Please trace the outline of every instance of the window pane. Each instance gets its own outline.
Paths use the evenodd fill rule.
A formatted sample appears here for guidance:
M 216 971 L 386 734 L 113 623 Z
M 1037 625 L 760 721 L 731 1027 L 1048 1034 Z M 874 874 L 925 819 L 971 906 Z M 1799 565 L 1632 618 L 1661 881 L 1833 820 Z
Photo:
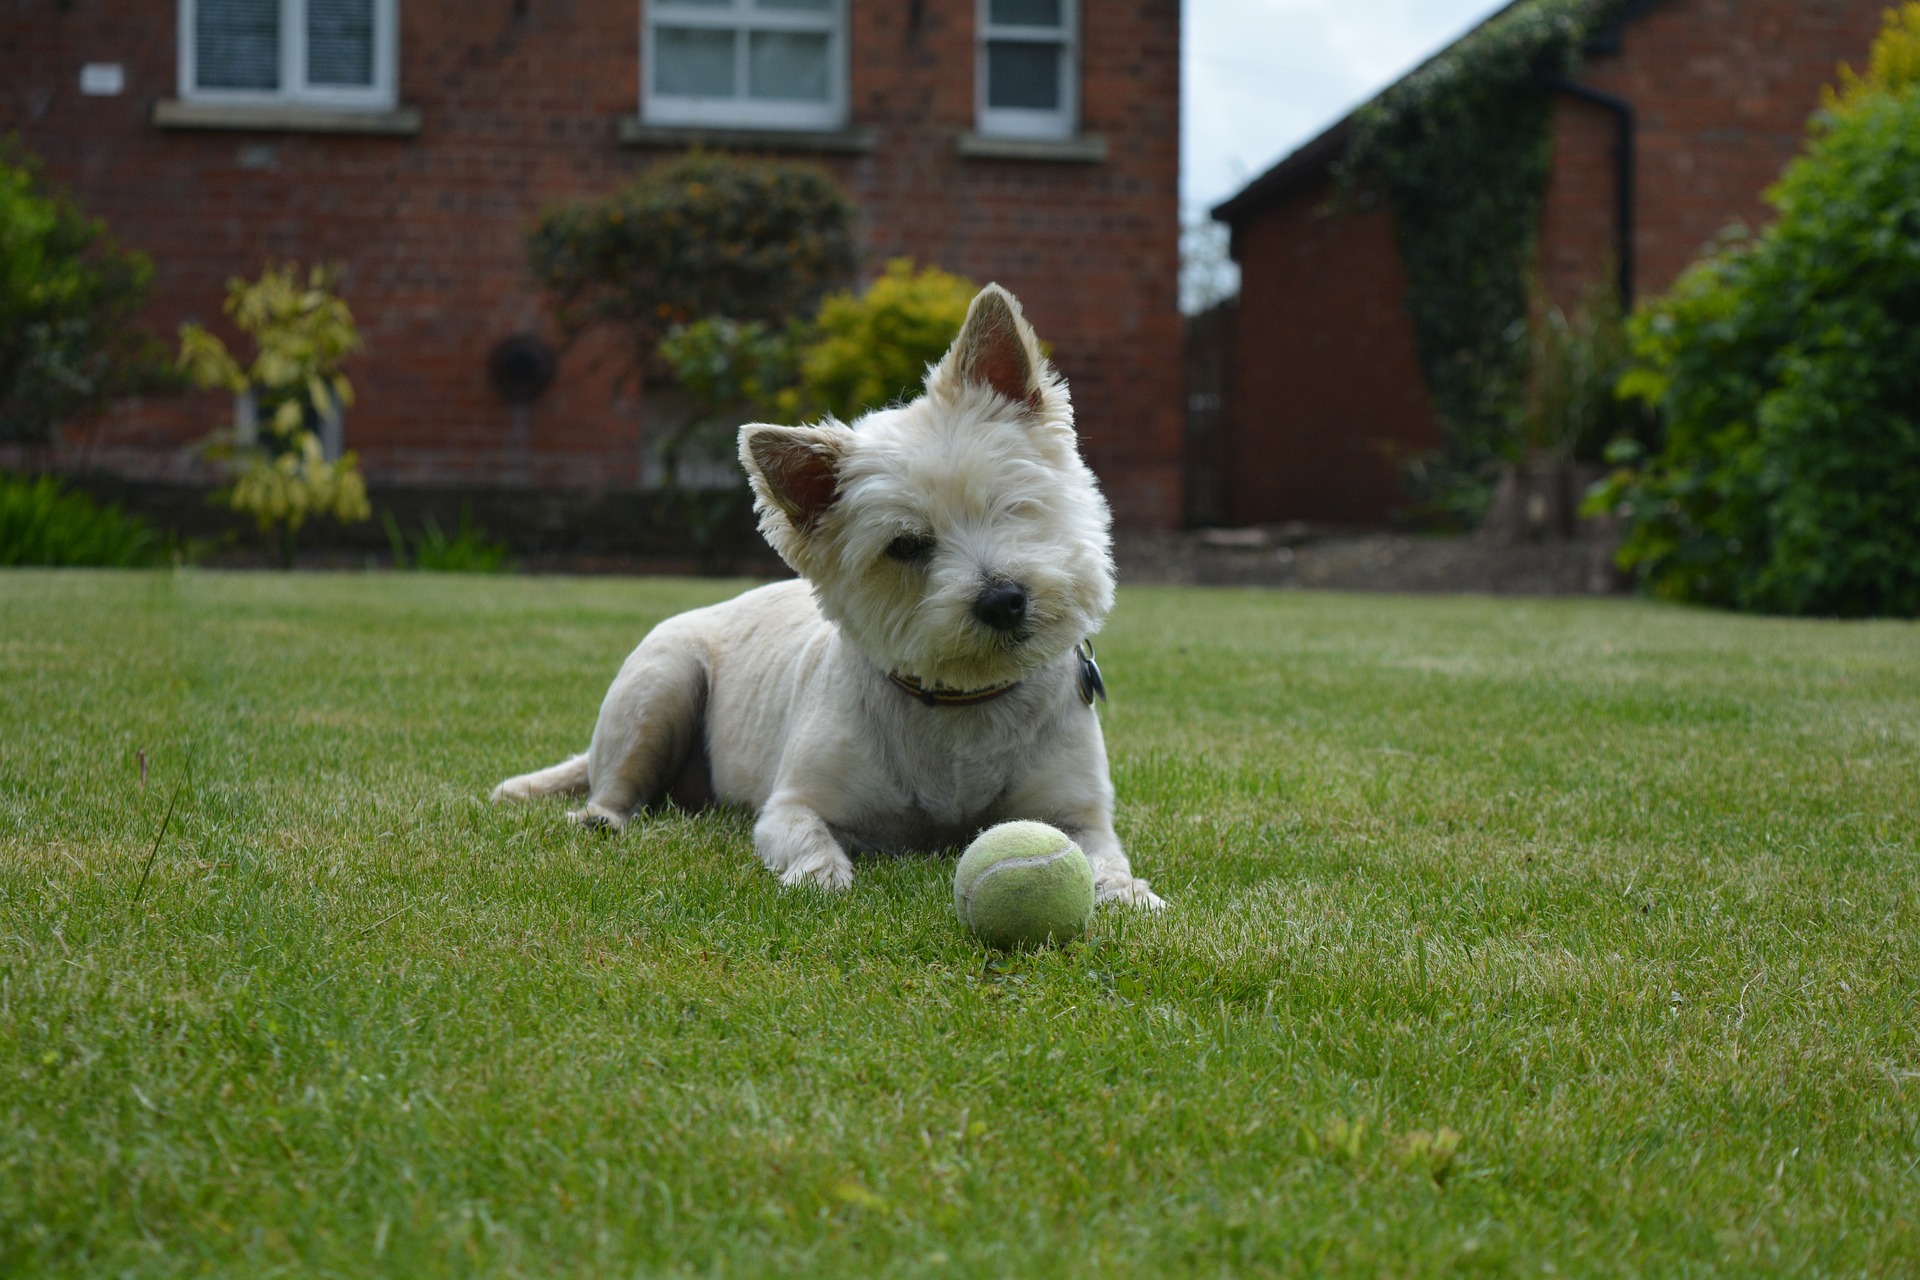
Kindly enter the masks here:
M 822 33 L 756 32 L 750 36 L 750 96 L 757 99 L 826 102 L 829 98 L 828 37 Z
M 734 35 L 732 31 L 661 27 L 655 30 L 654 92 L 663 95 L 702 97 L 735 97 L 734 74 Z
M 989 0 L 989 21 L 996 25 L 1060 27 L 1062 19 L 1062 0 Z
M 307 78 L 310 84 L 337 86 L 371 86 L 374 78 L 374 0 L 307 0 L 308 22 Z
M 1057 110 L 1061 107 L 1060 44 L 990 41 L 987 46 L 988 64 L 987 105 L 991 108 Z
M 811 12 L 824 14 L 831 11 L 833 0 L 756 0 L 756 7 L 762 10 Z
M 198 87 L 213 89 L 275 90 L 279 88 L 280 35 L 279 24 L 280 0 L 200 0 L 195 7 L 195 73 Z
M 734 0 L 655 0 L 655 6 L 662 8 L 731 8 Z

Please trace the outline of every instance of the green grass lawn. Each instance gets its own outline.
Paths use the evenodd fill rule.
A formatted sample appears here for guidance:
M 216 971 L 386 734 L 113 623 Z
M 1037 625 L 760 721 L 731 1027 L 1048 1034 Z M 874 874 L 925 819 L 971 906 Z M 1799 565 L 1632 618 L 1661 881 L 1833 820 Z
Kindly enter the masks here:
M 1054 1275 L 1254 1274 L 1914 1275 L 1920 1243 L 1920 627 L 1760 621 L 1625 602 L 1529 602 L 1130 590 L 1101 641 L 1121 837 L 1172 908 L 1161 917 L 1103 911 L 1082 946 L 994 961 L 963 936 L 950 913 L 951 858 L 863 862 L 847 896 L 781 890 L 753 859 L 745 817 L 657 815 L 614 839 L 570 828 L 558 802 L 495 810 L 483 798 L 497 779 L 583 747 L 610 674 L 653 621 L 734 591 L 727 583 L 181 574 L 0 574 L 0 1272 L 9 1275 Z

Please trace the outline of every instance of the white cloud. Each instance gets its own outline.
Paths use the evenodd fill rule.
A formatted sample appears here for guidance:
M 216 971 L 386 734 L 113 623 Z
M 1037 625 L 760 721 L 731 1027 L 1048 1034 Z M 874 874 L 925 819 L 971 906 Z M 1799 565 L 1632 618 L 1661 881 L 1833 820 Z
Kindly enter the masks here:
M 1195 212 L 1218 202 L 1505 3 L 1501 0 L 1185 0 L 1182 200 Z

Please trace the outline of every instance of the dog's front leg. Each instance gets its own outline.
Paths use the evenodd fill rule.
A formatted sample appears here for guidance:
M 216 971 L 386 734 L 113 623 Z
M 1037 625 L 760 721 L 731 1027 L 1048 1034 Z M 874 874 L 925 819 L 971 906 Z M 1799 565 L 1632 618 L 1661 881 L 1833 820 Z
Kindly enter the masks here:
M 1165 902 L 1152 891 L 1147 880 L 1132 875 L 1130 863 L 1109 821 L 1103 817 L 1090 823 L 1066 828 L 1083 850 L 1094 872 L 1096 898 L 1099 903 L 1114 903 L 1158 910 L 1165 908 Z
M 852 880 L 852 862 L 819 814 L 792 792 L 776 792 L 763 808 L 754 828 L 755 850 L 764 864 L 788 887 L 812 884 L 831 890 L 848 889 Z
M 1151 890 L 1147 880 L 1136 877 L 1112 824 L 1114 796 L 1098 717 L 1076 702 L 1055 725 L 1056 735 L 1037 766 L 1027 771 L 1010 793 L 1007 817 L 1046 821 L 1068 833 L 1080 845 L 1094 872 L 1096 901 L 1160 910 L 1167 904 Z

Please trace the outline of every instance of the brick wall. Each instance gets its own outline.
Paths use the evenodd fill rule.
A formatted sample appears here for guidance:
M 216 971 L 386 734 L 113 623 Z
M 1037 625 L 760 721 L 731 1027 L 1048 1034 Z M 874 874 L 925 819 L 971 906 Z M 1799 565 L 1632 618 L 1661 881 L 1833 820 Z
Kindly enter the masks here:
M 1402 304 L 1407 282 L 1388 211 L 1328 213 L 1332 184 L 1324 178 L 1235 228 L 1235 253 L 1244 273 L 1232 355 L 1229 511 L 1236 524 L 1305 520 L 1361 523 L 1374 520 L 1397 503 L 1399 462 L 1410 452 L 1438 447 L 1439 429 L 1424 390 L 1412 328 Z
M 1637 109 L 1636 291 L 1642 298 L 1665 290 L 1722 228 L 1734 222 L 1763 227 L 1771 215 L 1761 196 L 1804 144 L 1806 124 L 1842 61 L 1862 68 L 1889 0 L 1667 0 L 1627 25 L 1619 53 L 1591 58 L 1580 75 L 1584 82 L 1628 99 Z M 1592 105 L 1563 100 L 1556 108 L 1557 160 L 1542 226 L 1542 273 L 1558 298 L 1571 299 L 1583 281 L 1604 277 L 1614 256 L 1612 121 Z
M 1405 282 L 1386 213 L 1321 220 L 1314 212 L 1325 200 L 1324 178 L 1237 216 L 1234 239 L 1243 277 L 1231 414 L 1236 464 L 1235 518 L 1244 522 L 1290 519 L 1384 520 L 1404 502 L 1386 458 L 1436 446 L 1439 433 L 1414 353 L 1413 327 L 1404 307 Z M 1630 101 L 1637 111 L 1635 290 L 1642 299 L 1666 289 L 1721 228 L 1736 220 L 1760 227 L 1770 216 L 1761 196 L 1803 144 L 1806 122 L 1842 60 L 1863 66 L 1887 0 L 1663 0 L 1628 24 L 1618 53 L 1590 57 L 1579 78 Z M 1546 193 L 1539 248 L 1541 282 L 1561 305 L 1572 304 L 1591 284 L 1611 285 L 1616 259 L 1615 118 L 1597 105 L 1564 98 L 1555 103 L 1556 160 Z
M 487 385 L 483 360 L 496 341 L 522 330 L 554 334 L 525 267 L 523 232 L 546 205 L 605 193 L 669 153 L 620 147 L 616 124 L 637 112 L 638 12 L 631 0 L 401 0 L 400 100 L 424 114 L 415 138 L 159 130 L 150 121 L 154 101 L 175 95 L 175 5 L 167 0 L 0 0 L 0 129 L 17 131 L 84 206 L 157 263 L 151 322 L 168 336 L 183 319 L 217 320 L 225 280 L 273 258 L 337 261 L 368 348 L 348 366 L 360 397 L 346 434 L 376 482 L 623 488 L 637 484 L 643 412 L 640 392 L 622 381 L 626 353 L 604 337 L 568 349 L 555 387 L 528 411 L 507 407 Z M 869 270 L 900 254 L 1013 288 L 1071 381 L 1086 449 L 1123 521 L 1164 526 L 1179 519 L 1181 403 L 1176 279 L 1179 8 L 1175 0 L 1126 0 L 1089 12 L 1082 40 L 1082 131 L 1107 138 L 1109 159 L 1093 164 L 962 158 L 954 140 L 973 125 L 974 0 L 851 1 L 851 123 L 877 136 L 870 154 L 816 156 L 855 196 Z M 196 465 L 183 448 L 230 412 L 204 396 L 129 402 L 86 435 L 90 463 L 148 475 L 187 475 Z M 85 62 L 121 62 L 128 86 L 120 97 L 81 97 L 78 71 Z

